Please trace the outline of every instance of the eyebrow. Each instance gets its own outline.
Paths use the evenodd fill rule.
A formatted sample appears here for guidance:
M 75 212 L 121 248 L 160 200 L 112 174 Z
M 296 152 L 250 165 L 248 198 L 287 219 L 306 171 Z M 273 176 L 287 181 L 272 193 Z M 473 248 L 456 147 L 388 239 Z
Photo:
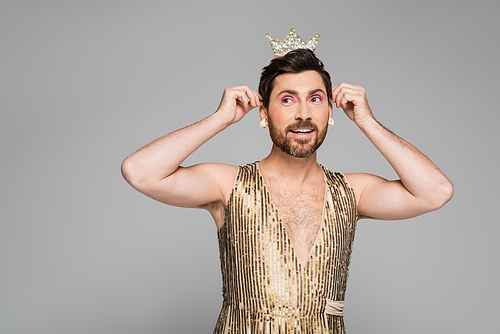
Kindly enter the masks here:
M 297 96 L 298 94 L 298 92 L 294 90 L 283 90 L 276 95 L 279 96 L 284 93 L 288 93 L 288 94 Z M 312 95 L 318 92 L 319 92 L 323 93 L 326 97 L 326 93 L 321 89 L 316 89 L 308 92 L 308 95 Z

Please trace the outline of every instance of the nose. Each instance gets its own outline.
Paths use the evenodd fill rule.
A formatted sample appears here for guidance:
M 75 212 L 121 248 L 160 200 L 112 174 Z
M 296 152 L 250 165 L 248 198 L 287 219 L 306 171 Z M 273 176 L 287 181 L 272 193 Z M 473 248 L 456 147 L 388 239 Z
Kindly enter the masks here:
M 307 104 L 309 103 L 302 102 L 300 103 L 299 103 L 296 114 L 296 119 L 300 119 L 304 120 L 311 119 L 311 110 L 309 105 Z

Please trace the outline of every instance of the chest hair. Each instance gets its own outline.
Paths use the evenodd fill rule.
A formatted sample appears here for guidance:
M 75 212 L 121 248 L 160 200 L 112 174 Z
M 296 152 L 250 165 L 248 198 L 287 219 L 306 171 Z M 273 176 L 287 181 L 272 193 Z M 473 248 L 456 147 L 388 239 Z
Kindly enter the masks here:
M 322 221 L 322 215 L 324 207 L 325 183 L 321 183 L 297 186 L 283 185 L 274 179 L 268 179 L 266 183 L 274 204 L 277 209 L 283 225 L 296 253 L 302 260 L 301 262 L 305 263 L 310 251 L 316 240 Z

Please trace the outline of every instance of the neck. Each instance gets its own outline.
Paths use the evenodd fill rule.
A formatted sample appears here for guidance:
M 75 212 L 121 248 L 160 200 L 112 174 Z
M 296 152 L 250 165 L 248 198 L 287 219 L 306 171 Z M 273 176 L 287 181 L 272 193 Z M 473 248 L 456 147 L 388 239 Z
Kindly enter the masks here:
M 316 160 L 316 151 L 310 156 L 306 158 L 300 158 L 294 157 L 284 152 L 273 144 L 273 146 L 270 154 L 264 159 L 259 164 L 261 171 L 264 169 L 263 175 L 264 173 L 267 178 L 272 178 L 277 179 L 294 184 L 310 181 L 318 177 L 323 177 L 321 169 Z

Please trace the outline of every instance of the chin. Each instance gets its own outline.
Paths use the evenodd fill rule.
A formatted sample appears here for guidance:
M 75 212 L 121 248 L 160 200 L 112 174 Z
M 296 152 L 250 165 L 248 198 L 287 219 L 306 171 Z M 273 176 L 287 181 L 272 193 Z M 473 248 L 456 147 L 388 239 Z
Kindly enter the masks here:
M 293 157 L 298 158 L 307 158 L 311 156 L 315 151 L 302 152 L 292 151 L 290 152 L 284 152 L 287 153 Z
M 304 143 L 292 143 L 288 140 L 281 145 L 277 145 L 282 151 L 294 157 L 301 158 L 306 158 L 310 157 L 314 153 L 315 153 L 320 146 L 322 142 Z

